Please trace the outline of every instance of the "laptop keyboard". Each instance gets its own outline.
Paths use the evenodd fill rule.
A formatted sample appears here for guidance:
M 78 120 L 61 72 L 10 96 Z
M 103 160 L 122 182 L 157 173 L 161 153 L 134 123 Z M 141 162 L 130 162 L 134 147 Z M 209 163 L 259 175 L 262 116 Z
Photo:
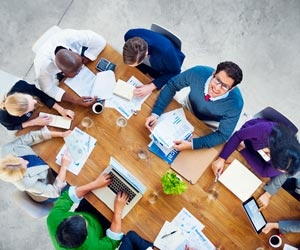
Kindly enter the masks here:
M 117 176 L 112 172 L 109 172 L 109 173 L 112 177 L 112 182 L 108 186 L 115 194 L 119 194 L 118 193 L 123 191 L 123 192 L 127 193 L 129 197 L 128 202 L 128 203 L 137 195 L 132 190 L 128 188 L 124 182 Z

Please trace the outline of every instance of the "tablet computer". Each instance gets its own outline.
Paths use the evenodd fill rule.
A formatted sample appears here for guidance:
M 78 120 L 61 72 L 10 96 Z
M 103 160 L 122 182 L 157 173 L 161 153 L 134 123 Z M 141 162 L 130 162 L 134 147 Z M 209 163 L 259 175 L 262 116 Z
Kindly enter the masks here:
M 260 233 L 265 226 L 267 222 L 261 211 L 259 211 L 259 207 L 254 197 L 250 197 L 249 199 L 242 203 L 244 209 L 256 233 Z

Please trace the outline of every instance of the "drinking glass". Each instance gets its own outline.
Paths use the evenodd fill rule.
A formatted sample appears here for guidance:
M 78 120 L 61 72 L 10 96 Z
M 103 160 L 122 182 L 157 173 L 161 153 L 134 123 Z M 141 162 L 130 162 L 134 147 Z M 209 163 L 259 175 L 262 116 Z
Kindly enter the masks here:
M 121 116 L 119 116 L 116 121 L 116 125 L 121 128 L 126 126 L 127 124 L 127 119 L 125 117 Z
M 84 117 L 81 121 L 81 125 L 82 127 L 87 129 L 92 127 L 94 123 L 92 119 L 89 117 Z
M 137 150 L 137 154 L 139 158 L 139 159 L 144 160 L 148 159 L 149 158 L 149 154 L 147 150 L 144 148 L 140 148 Z
M 151 191 L 151 192 L 148 197 L 148 202 L 151 204 L 157 203 L 156 202 L 158 199 L 158 193 L 155 191 Z

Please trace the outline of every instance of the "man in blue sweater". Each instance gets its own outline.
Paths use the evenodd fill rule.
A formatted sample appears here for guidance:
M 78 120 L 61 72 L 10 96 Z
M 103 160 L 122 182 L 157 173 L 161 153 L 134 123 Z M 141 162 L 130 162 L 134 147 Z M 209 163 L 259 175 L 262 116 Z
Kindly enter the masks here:
M 182 64 L 185 56 L 168 38 L 156 32 L 145 29 L 131 29 L 124 36 L 125 43 L 123 47 L 123 59 L 124 63 L 130 66 L 136 67 L 144 73 L 148 73 L 154 80 L 152 82 L 141 87 L 136 88 L 134 94 L 140 97 L 147 95 L 156 89 L 161 89 L 168 81 L 172 77 L 180 73 Z
M 196 66 L 183 72 L 169 80 L 169 81 L 161 92 L 153 108 L 152 113 L 146 120 L 145 126 L 151 131 L 158 118 L 163 112 L 172 99 L 176 92 L 185 87 L 190 87 L 190 92 L 188 97 L 185 101 L 185 106 L 201 120 L 207 120 L 220 122 L 217 130 L 207 135 L 198 138 L 194 138 L 190 141 L 181 140 L 179 141 L 174 141 L 174 148 L 178 150 L 209 148 L 224 143 L 231 135 L 239 119 L 243 106 L 243 98 L 237 85 L 242 81 L 243 76 L 242 71 L 238 65 L 232 62 L 220 62 L 215 70 L 207 66 Z

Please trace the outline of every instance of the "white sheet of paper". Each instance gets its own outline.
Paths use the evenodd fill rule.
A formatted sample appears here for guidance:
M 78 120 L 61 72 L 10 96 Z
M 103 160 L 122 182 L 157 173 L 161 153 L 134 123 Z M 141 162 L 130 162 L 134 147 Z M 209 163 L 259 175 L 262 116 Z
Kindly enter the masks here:
M 78 175 L 85 163 L 91 153 L 95 147 L 96 143 L 97 140 L 93 137 L 76 127 L 75 127 L 73 131 L 73 132 L 77 132 L 76 133 L 83 145 L 86 155 L 84 158 L 80 159 L 80 161 L 76 163 L 72 160 L 67 169 L 71 172 L 76 175 Z M 56 157 L 56 163 L 61 166 L 61 162 L 63 154 L 68 150 L 68 149 L 65 143 L 59 152 Z
M 171 148 L 172 147 L 174 143 L 172 142 L 175 140 L 182 140 L 188 137 L 193 132 L 194 128 L 187 120 L 185 116 L 184 112 L 182 108 L 179 108 L 166 113 L 165 113 L 160 117 L 159 118 L 157 123 L 152 131 L 152 133 L 155 137 L 160 143 L 167 148 Z
M 96 77 L 90 94 L 88 95 L 92 96 L 96 96 L 99 98 L 104 99 L 108 99 L 112 97 L 113 95 L 113 89 L 116 82 L 114 72 L 110 70 L 106 71 L 96 73 Z
M 219 181 L 224 185 L 233 193 L 243 202 L 247 200 L 256 190 L 262 183 L 262 181 L 244 165 L 236 159 L 225 169 L 225 171 L 219 176 Z
M 184 234 L 180 229 L 173 224 L 167 221 L 165 221 L 165 222 L 156 238 L 154 242 L 154 246 L 160 249 L 177 249 L 178 245 L 179 246 L 185 241 Z M 169 233 L 176 231 L 175 233 L 171 234 Z M 162 238 L 164 235 L 169 235 L 163 238 Z
M 68 78 L 65 80 L 65 84 L 66 84 L 75 92 L 80 96 L 90 96 L 91 91 L 93 87 L 94 82 L 96 77 L 94 73 L 89 69 L 85 66 L 83 66 L 83 67 L 80 71 L 76 76 L 72 78 Z

